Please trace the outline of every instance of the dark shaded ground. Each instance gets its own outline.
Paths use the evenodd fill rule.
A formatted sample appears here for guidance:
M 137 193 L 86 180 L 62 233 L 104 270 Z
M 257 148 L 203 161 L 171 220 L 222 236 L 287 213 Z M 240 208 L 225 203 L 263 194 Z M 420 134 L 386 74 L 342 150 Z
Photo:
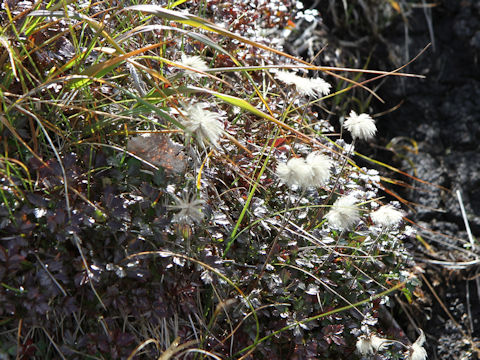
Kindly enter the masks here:
M 478 65 L 480 53 L 480 2 L 472 1 L 449 1 L 433 9 L 432 13 L 434 45 L 407 69 L 410 72 L 427 75 L 426 80 L 391 81 L 387 82 L 380 93 L 394 103 L 405 100 L 398 110 L 383 118 L 379 123 L 381 132 L 388 134 L 392 137 L 401 136 L 414 139 L 419 145 L 419 154 L 411 157 L 418 175 L 424 180 L 456 190 L 461 189 L 472 230 L 478 234 L 480 227 L 480 157 L 479 151 L 480 127 L 480 69 Z M 427 209 L 421 210 L 416 214 L 416 219 L 429 221 L 433 219 L 454 223 L 464 228 L 457 200 L 442 195 L 440 190 L 433 193 L 415 193 L 416 201 L 423 205 L 446 210 L 443 215 Z M 410 54 L 417 53 L 431 40 L 424 15 L 421 11 L 416 11 L 410 21 L 411 34 Z M 401 45 L 404 41 L 403 24 L 398 24 L 388 32 L 387 39 L 395 44 Z
M 409 72 L 427 75 L 426 80 L 387 81 L 380 94 L 394 103 L 404 101 L 398 110 L 386 116 L 379 122 L 380 132 L 393 137 L 404 137 L 418 141 L 418 154 L 406 153 L 407 160 L 401 163 L 404 169 L 424 180 L 448 188 L 451 192 L 416 183 L 420 190 L 408 191 L 407 198 L 421 205 L 411 217 L 416 221 L 432 230 L 464 240 L 468 239 L 455 190 L 460 190 L 474 237 L 478 237 L 480 230 L 480 64 L 480 1 L 444 1 L 431 10 L 433 33 L 428 31 L 426 15 L 422 9 L 415 11 L 410 19 L 410 34 L 409 53 L 415 54 L 433 39 L 432 47 L 408 68 Z M 475 260 L 473 256 L 446 245 L 445 243 L 465 248 L 464 243 L 454 238 L 441 236 L 428 232 L 420 233 L 433 247 L 434 253 L 429 253 L 419 246 L 418 261 L 425 264 L 426 275 L 431 283 L 436 283 L 435 289 L 457 322 L 461 324 L 464 331 L 478 341 L 480 334 L 480 308 L 478 283 L 465 279 L 475 277 L 478 271 L 478 265 L 455 271 L 448 271 L 445 266 L 447 262 Z M 432 298 L 431 320 L 427 318 L 428 308 L 424 313 L 423 325 L 429 336 L 429 354 L 431 359 L 456 359 L 475 358 L 474 354 L 467 352 L 470 347 L 436 300 Z M 388 41 L 400 46 L 405 43 L 403 23 L 398 23 L 385 34 Z M 429 260 L 443 261 L 444 265 L 433 264 Z M 424 286 L 425 294 L 432 293 Z
M 479 357 L 472 349 L 471 340 L 478 341 L 480 336 L 480 283 L 474 280 L 478 274 L 478 264 L 467 266 L 456 264 L 454 270 L 446 266 L 458 262 L 475 261 L 475 254 L 480 254 L 480 249 L 469 252 L 469 242 L 456 193 L 460 189 L 473 236 L 478 239 L 480 229 L 480 0 L 440 1 L 431 9 L 413 8 L 408 17 L 408 37 L 405 36 L 405 21 L 399 16 L 390 24 L 382 28 L 372 24 L 370 19 L 365 27 L 352 16 L 348 23 L 356 27 L 352 30 L 341 26 L 342 22 L 332 16 L 332 1 L 304 1 L 307 7 L 315 3 L 321 14 L 330 46 L 340 46 L 344 43 L 353 44 L 352 54 L 367 56 L 374 50 L 370 69 L 388 70 L 405 63 L 432 41 L 432 46 L 404 71 L 424 75 L 426 79 L 389 78 L 377 92 L 386 102 L 385 106 L 376 101 L 371 103 L 375 113 L 387 111 L 396 105 L 401 104 L 396 110 L 380 117 L 377 122 L 380 138 L 373 157 L 395 165 L 418 178 L 446 189 L 404 179 L 415 186 L 414 190 L 396 189 L 402 196 L 419 205 L 408 216 L 423 227 L 439 232 L 423 231 L 418 232 L 431 246 L 431 252 L 419 243 L 411 245 L 418 263 L 424 268 L 426 277 L 452 316 L 461 325 L 464 335 L 448 316 L 427 286 L 423 285 L 423 305 L 410 310 L 418 325 L 424 329 L 427 335 L 429 359 L 474 359 Z M 400 310 L 395 316 L 410 337 L 414 338 L 411 321 Z M 363 4 L 372 2 L 352 2 L 353 13 L 358 12 L 357 19 L 368 12 Z M 397 155 L 383 148 L 392 138 L 397 145 L 392 148 Z M 341 17 L 343 11 L 340 0 L 336 6 L 336 16 Z

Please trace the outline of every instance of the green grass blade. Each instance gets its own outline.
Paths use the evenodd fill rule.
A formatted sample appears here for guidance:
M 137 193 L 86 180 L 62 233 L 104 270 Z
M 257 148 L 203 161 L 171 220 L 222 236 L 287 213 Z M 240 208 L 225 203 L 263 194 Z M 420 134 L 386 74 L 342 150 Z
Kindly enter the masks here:
M 170 5 L 167 6 L 168 9 L 172 9 L 188 1 L 189 0 L 178 0 L 176 1 Z
M 213 95 L 218 98 L 234 106 L 240 107 L 240 108 L 256 115 L 267 120 L 275 122 L 279 122 L 278 120 L 258 109 L 246 101 L 240 98 L 225 94 L 220 93 L 212 90 L 193 86 L 190 86 L 186 88 L 194 92 L 204 92 Z
M 239 217 L 231 234 L 223 255 L 223 258 L 225 258 L 230 248 L 233 244 L 237 237 L 237 233 L 239 229 L 245 215 L 250 205 L 252 199 L 255 194 L 261 178 L 266 169 L 271 157 L 272 150 L 274 147 L 276 137 L 277 139 L 278 131 L 271 142 L 270 148 L 261 168 L 259 172 L 256 180 L 249 192 L 247 199 Z M 268 139 L 263 148 L 259 158 L 261 159 L 269 142 Z

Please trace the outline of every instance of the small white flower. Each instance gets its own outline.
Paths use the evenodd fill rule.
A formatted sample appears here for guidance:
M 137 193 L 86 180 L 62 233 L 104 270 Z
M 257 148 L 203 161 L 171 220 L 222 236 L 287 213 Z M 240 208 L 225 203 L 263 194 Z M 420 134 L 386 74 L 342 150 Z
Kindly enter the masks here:
M 202 221 L 203 217 L 202 209 L 204 202 L 202 199 L 197 199 L 196 195 L 184 194 L 182 198 L 180 198 L 173 194 L 169 194 L 174 198 L 176 204 L 167 206 L 170 209 L 176 210 L 180 210 L 173 218 L 174 221 L 180 223 L 188 224 L 192 222 L 200 223 Z
M 418 339 L 412 345 L 409 350 L 409 354 L 408 359 L 411 360 L 425 360 L 427 357 L 427 353 L 425 349 L 424 349 L 422 345 L 424 344 L 425 340 L 425 336 L 423 330 L 420 329 L 420 335 Z
M 285 71 L 278 71 L 275 75 L 279 80 L 287 84 L 296 86 L 298 92 L 302 95 L 308 96 L 321 95 L 327 95 L 330 91 L 331 85 L 324 80 L 320 78 L 304 78 L 297 75 L 293 73 Z
M 196 135 L 199 142 L 205 145 L 205 139 L 208 139 L 212 145 L 216 146 L 220 137 L 224 130 L 222 122 L 221 123 L 222 117 L 217 113 L 203 109 L 208 106 L 208 104 L 202 103 L 198 103 L 192 106 L 187 106 L 186 111 L 186 119 L 182 123 L 185 127 L 185 132 Z
M 313 185 L 317 186 L 321 186 L 325 184 L 329 180 L 330 176 L 330 171 L 333 161 L 326 156 L 321 154 L 317 152 L 313 152 L 308 155 L 306 159 L 306 163 L 310 166 L 313 172 Z
M 384 227 L 392 227 L 396 225 L 401 221 L 403 217 L 403 213 L 391 205 L 389 203 L 388 205 L 384 205 L 372 213 L 371 212 L 370 216 L 373 222 L 377 225 Z
M 303 158 L 292 158 L 285 164 L 279 164 L 277 167 L 276 173 L 280 180 L 289 186 L 296 185 L 303 187 L 307 187 L 312 185 L 313 181 L 313 172 L 311 168 L 305 161 Z
M 356 205 L 357 200 L 353 195 L 348 195 L 340 198 L 335 201 L 330 210 L 325 216 L 329 223 L 333 226 L 343 230 L 350 228 L 358 223 L 360 219 L 359 209 Z
M 181 56 L 181 61 L 180 63 L 185 66 L 188 67 L 204 72 L 209 69 L 209 68 L 205 61 L 199 56 L 189 56 L 182 53 Z M 198 79 L 205 75 L 189 70 L 185 70 L 185 74 L 189 76 L 190 78 L 194 79 Z
M 375 134 L 377 130 L 374 120 L 369 115 L 364 113 L 357 115 L 355 111 L 352 110 L 349 116 L 345 122 L 344 126 L 351 134 L 354 139 L 367 140 L 371 139 Z

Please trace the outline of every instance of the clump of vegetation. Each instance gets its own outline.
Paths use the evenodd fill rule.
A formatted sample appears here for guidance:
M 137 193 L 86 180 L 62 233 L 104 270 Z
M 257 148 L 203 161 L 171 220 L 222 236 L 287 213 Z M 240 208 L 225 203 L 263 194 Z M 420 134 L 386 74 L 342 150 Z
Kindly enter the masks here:
M 2 195 L 0 234 L 0 351 L 23 358 L 126 358 L 303 359 L 369 356 L 421 359 L 423 337 L 410 346 L 396 341 L 395 327 L 381 324 L 392 292 L 399 291 L 410 301 L 417 281 L 410 269 L 413 263 L 404 245 L 413 230 L 403 222 L 399 203 L 383 204 L 379 172 L 355 165 L 355 142 L 367 142 L 376 134 L 375 122 L 361 106 L 344 114 L 330 114 L 325 104 L 357 86 L 371 92 L 365 85 L 347 77 L 363 71 L 316 66 L 282 52 L 282 36 L 297 5 L 295 1 L 233 1 L 227 6 L 219 1 L 168 1 L 164 6 L 105 2 L 83 5 L 64 2 L 40 4 L 3 2 L 0 64 L 2 107 L 0 116 Z M 327 118 L 343 121 L 352 141 L 346 141 Z M 383 77 L 392 73 L 369 71 L 370 76 Z

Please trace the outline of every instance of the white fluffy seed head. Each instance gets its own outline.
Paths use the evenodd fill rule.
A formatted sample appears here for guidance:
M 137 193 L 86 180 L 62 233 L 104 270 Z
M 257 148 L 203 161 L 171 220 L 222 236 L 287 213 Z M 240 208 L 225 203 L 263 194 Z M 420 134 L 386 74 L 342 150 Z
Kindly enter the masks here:
M 280 179 L 281 181 L 289 186 L 296 185 L 300 187 L 308 187 L 313 185 L 314 175 L 311 166 L 307 164 L 303 158 L 291 158 L 286 164 L 282 163 L 277 166 L 276 174 Z
M 311 185 L 313 179 L 313 175 L 312 171 L 310 167 L 303 158 L 292 158 L 287 162 L 287 166 L 290 168 L 293 175 L 293 183 L 301 187 L 307 187 Z
M 340 198 L 335 201 L 330 210 L 325 216 L 329 224 L 341 230 L 345 230 L 350 228 L 358 223 L 360 219 L 360 215 L 358 206 L 356 204 L 357 200 L 353 195 L 348 195 Z
M 372 345 L 370 339 L 364 335 L 362 335 L 357 339 L 356 346 L 357 351 L 362 355 L 365 355 L 373 353 L 373 350 Z
M 356 112 L 352 110 L 346 120 L 344 126 L 351 134 L 354 139 L 367 140 L 371 139 L 375 134 L 377 130 L 374 120 L 369 115 L 364 113 L 360 114 L 356 114 Z
M 275 77 L 281 81 L 287 84 L 292 85 L 297 81 L 298 76 L 295 74 L 294 73 L 282 70 L 275 72 Z
M 281 181 L 289 186 L 296 185 L 303 188 L 323 185 L 330 179 L 330 169 L 333 163 L 333 161 L 318 152 L 313 152 L 308 155 L 306 159 L 300 158 L 291 158 L 286 164 L 284 163 L 277 165 L 276 174 L 280 179 Z
M 203 109 L 209 105 L 201 102 L 196 104 L 186 107 L 186 118 L 181 122 L 185 127 L 185 131 L 190 134 L 195 134 L 199 142 L 205 145 L 205 141 L 208 140 L 212 145 L 217 146 L 218 141 L 224 130 L 222 122 L 222 117 L 217 113 Z
M 379 226 L 384 227 L 392 227 L 396 225 L 401 221 L 403 217 L 403 213 L 391 205 L 390 204 L 384 205 L 369 215 L 371 219 L 372 219 L 373 223 Z
M 313 186 L 321 186 L 328 182 L 331 173 L 330 170 L 333 164 L 332 160 L 326 156 L 321 154 L 318 152 L 313 152 L 308 155 L 306 159 L 306 163 L 310 166 L 313 173 Z
M 294 175 L 291 168 L 285 163 L 279 163 L 277 166 L 276 170 L 276 174 L 282 182 L 289 186 L 293 185 L 294 183 Z
M 295 84 L 297 89 L 299 93 L 305 96 L 310 96 L 319 95 L 321 96 L 329 94 L 331 85 L 324 80 L 320 78 L 306 78 L 298 77 L 297 81 Z
M 301 95 L 308 96 L 320 95 L 321 96 L 329 94 L 330 92 L 331 85 L 324 80 L 320 78 L 307 78 L 301 77 L 291 72 L 281 70 L 281 71 L 276 72 L 275 76 L 281 81 L 287 84 L 291 85 L 295 85 L 296 89 Z
M 189 67 L 204 72 L 209 69 L 209 68 L 205 61 L 199 56 L 189 56 L 182 53 L 181 56 L 181 64 L 187 67 Z M 192 78 L 193 79 L 198 79 L 205 75 L 189 70 L 185 70 L 185 74 Z

